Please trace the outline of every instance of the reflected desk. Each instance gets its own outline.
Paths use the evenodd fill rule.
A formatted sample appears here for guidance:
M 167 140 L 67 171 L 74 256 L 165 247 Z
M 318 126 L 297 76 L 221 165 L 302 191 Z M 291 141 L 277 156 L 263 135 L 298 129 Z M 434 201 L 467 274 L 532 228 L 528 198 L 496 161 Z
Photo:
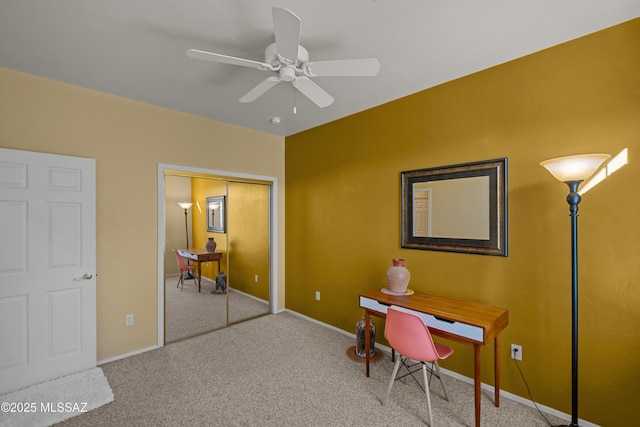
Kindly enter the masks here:
M 199 293 L 201 289 L 201 262 L 217 261 L 218 271 L 219 273 L 221 271 L 220 266 L 220 261 L 222 257 L 222 252 L 207 252 L 206 249 L 191 248 L 186 250 L 178 250 L 178 254 L 182 257 L 193 261 L 197 263 L 197 269 L 198 289 Z
M 365 340 L 366 376 L 369 376 L 370 326 L 370 316 L 385 318 L 388 307 L 394 305 L 411 310 L 421 317 L 433 335 L 441 337 L 474 347 L 474 372 L 475 426 L 480 427 L 481 369 L 481 346 L 486 345 L 493 339 L 494 345 L 494 362 L 495 406 L 499 407 L 500 379 L 500 356 L 499 333 L 508 326 L 508 310 L 503 308 L 429 294 L 417 292 L 408 296 L 395 296 L 384 293 L 380 290 L 371 290 L 360 295 L 360 307 L 365 308 Z

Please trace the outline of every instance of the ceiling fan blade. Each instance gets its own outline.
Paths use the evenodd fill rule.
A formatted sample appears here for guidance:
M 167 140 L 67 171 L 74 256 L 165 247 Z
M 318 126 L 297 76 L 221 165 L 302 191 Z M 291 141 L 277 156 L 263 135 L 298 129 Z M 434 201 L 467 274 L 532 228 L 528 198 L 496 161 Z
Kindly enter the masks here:
M 304 64 L 303 69 L 306 74 L 312 77 L 337 76 L 373 76 L 377 75 L 380 69 L 380 64 L 376 58 L 366 58 L 364 59 L 338 60 L 311 62 Z
M 334 102 L 335 99 L 309 78 L 304 76 L 300 76 L 293 81 L 293 85 L 302 93 L 319 107 L 322 108 L 329 106 Z
M 297 60 L 300 35 L 300 27 L 301 19 L 288 9 L 273 7 L 272 12 L 276 46 L 278 57 L 284 62 L 290 64 L 295 64 Z
M 272 70 L 275 68 L 269 64 L 261 62 L 214 53 L 194 49 L 190 49 L 185 52 L 190 58 L 214 62 L 242 66 L 264 70 Z
M 243 103 L 255 101 L 255 100 L 281 81 L 280 77 L 271 76 L 261 82 L 241 98 L 240 98 L 239 102 L 243 102 Z

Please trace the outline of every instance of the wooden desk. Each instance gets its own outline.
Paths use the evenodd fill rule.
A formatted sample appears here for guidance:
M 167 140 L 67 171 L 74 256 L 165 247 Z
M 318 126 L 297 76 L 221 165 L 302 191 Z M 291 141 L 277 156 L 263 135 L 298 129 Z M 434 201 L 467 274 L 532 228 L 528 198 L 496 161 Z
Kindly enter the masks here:
M 424 320 L 432 334 L 474 347 L 474 384 L 475 406 L 475 426 L 480 427 L 481 371 L 481 346 L 489 343 L 492 338 L 494 342 L 494 370 L 495 392 L 495 406 L 499 407 L 500 377 L 500 356 L 499 333 L 508 326 L 508 310 L 501 308 L 455 299 L 417 292 L 409 296 L 395 296 L 386 294 L 379 290 L 373 290 L 360 295 L 360 307 L 365 308 L 365 340 L 366 376 L 369 376 L 370 342 L 370 333 L 369 328 L 370 316 L 386 318 L 387 308 L 392 305 L 403 307 L 414 311 Z
M 192 248 L 193 249 L 182 250 L 178 250 L 179 255 L 183 257 L 191 260 L 197 263 L 197 269 L 198 289 L 200 293 L 201 287 L 201 262 L 217 261 L 218 268 L 218 272 L 222 271 L 221 270 L 220 265 L 220 261 L 222 257 L 222 252 L 207 252 L 206 249 L 202 249 Z

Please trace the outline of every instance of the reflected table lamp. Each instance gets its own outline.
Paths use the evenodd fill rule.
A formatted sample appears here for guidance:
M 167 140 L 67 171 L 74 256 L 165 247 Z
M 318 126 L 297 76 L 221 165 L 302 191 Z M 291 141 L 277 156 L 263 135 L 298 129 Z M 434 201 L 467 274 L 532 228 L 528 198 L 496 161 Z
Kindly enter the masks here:
M 186 244 L 186 249 L 189 250 L 189 244 L 188 219 L 187 217 L 188 213 L 188 209 L 194 204 L 192 203 L 183 202 L 178 204 L 183 210 L 184 208 L 185 222 Z M 193 277 L 189 271 L 188 270 L 184 278 L 186 280 L 194 279 L 193 278 Z

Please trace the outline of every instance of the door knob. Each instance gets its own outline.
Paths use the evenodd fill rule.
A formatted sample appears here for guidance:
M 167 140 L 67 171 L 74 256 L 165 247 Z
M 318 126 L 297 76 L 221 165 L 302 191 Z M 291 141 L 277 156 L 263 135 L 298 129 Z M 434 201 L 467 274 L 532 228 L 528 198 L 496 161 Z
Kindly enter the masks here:
M 89 273 L 85 273 L 82 277 L 73 279 L 75 281 L 89 280 L 92 279 L 93 275 Z

